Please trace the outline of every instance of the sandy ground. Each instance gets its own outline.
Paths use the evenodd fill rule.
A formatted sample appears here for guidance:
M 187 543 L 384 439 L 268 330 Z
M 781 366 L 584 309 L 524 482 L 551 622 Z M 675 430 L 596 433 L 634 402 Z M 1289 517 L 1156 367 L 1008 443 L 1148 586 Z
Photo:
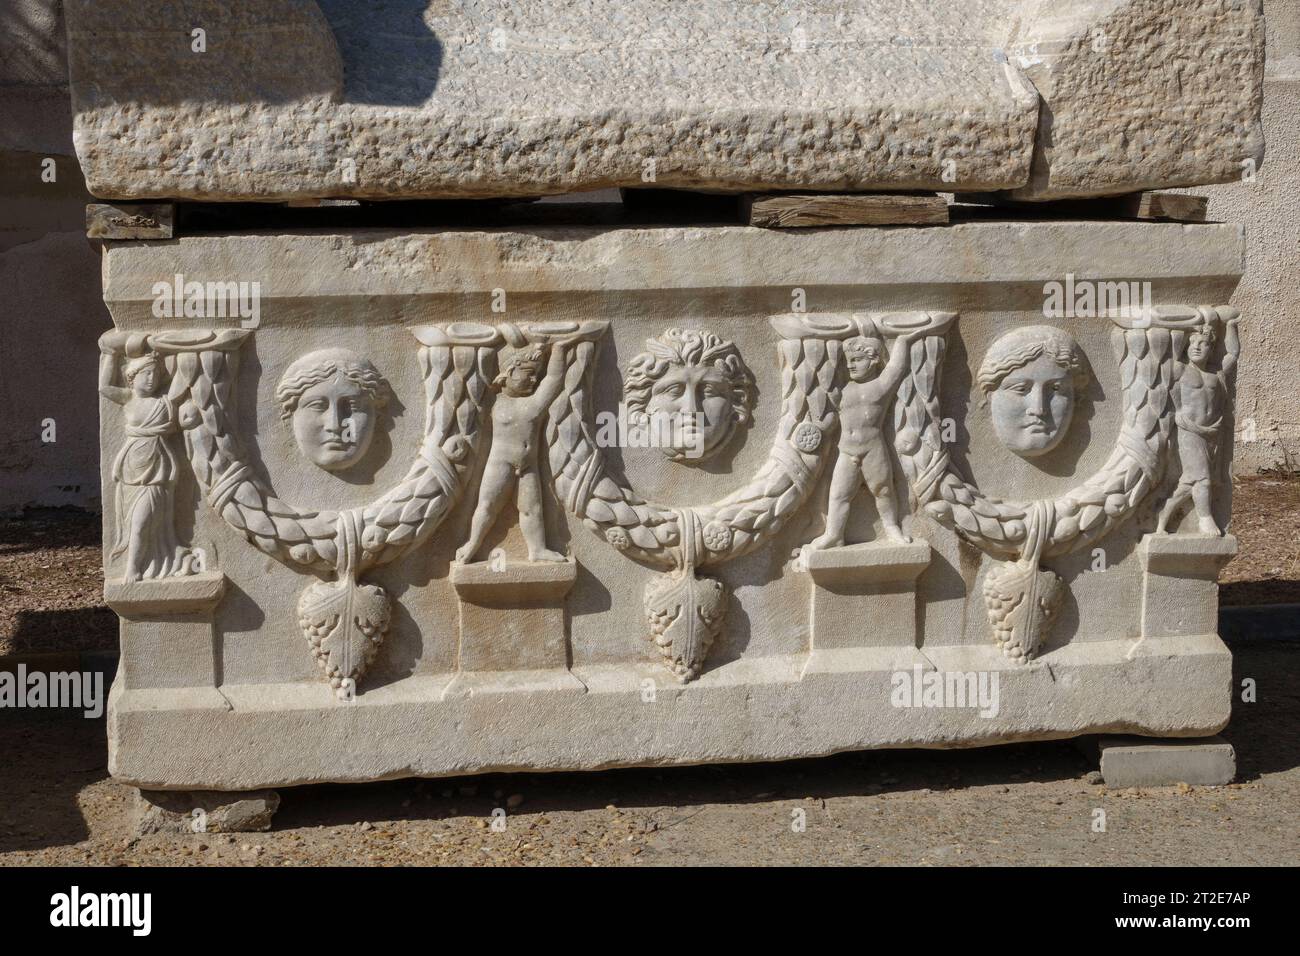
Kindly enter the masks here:
M 132 791 L 107 779 L 103 721 L 46 715 L 0 720 L 0 864 L 212 865 L 451 864 L 665 865 L 850 864 L 1297 865 L 1300 855 L 1300 642 L 1244 642 L 1234 645 L 1237 679 L 1255 677 L 1259 702 L 1238 704 L 1226 736 L 1238 749 L 1239 781 L 1227 787 L 1114 790 L 1087 782 L 1092 766 L 1074 745 L 1061 741 L 962 751 L 881 751 L 775 764 L 535 775 L 486 775 L 459 779 L 285 789 L 272 833 L 134 837 Z M 491 829 L 492 810 L 509 805 L 503 831 Z M 1106 832 L 1092 831 L 1096 808 L 1106 811 Z M 807 826 L 800 833 L 793 826 L 799 809 Z

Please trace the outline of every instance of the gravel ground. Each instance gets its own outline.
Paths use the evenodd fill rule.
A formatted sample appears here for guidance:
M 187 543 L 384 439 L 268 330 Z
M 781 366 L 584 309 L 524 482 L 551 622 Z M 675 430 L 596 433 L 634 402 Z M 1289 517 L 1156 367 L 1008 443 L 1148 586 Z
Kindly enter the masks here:
M 1288 478 L 1260 477 L 1234 482 L 1234 512 L 1231 530 L 1239 539 L 1239 554 L 1224 569 L 1220 577 L 1220 603 L 1224 606 L 1276 603 L 1300 603 L 1300 477 L 1294 476 Z
M 1294 816 L 1300 801 L 1300 643 L 1265 641 L 1234 645 L 1237 676 L 1258 680 L 1258 703 L 1239 703 L 1225 735 L 1237 747 L 1240 781 L 1226 787 L 1113 790 L 1087 782 L 1092 766 L 1070 742 L 1053 742 L 961 751 L 881 751 L 775 764 L 535 775 L 486 775 L 457 779 L 285 789 L 272 833 L 133 837 L 133 792 L 107 779 L 104 722 L 43 715 L 0 721 L 0 807 L 0 865 L 290 865 L 379 864 L 540 865 L 852 864 L 1295 865 L 1300 862 L 1300 831 Z M 492 809 L 509 806 L 503 832 L 491 828 Z M 1095 808 L 1106 810 L 1106 832 L 1091 829 Z M 803 810 L 806 830 L 793 830 L 795 810 Z

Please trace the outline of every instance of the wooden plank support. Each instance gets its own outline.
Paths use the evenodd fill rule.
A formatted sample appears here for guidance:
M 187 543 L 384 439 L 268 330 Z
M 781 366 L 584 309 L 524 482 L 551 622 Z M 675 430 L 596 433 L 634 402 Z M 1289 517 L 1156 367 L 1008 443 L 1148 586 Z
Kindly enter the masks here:
M 1169 220 L 1183 222 L 1205 222 L 1207 218 L 1208 197 L 1202 196 L 1155 192 L 1143 192 L 1124 197 L 1124 206 L 1128 211 L 1128 218 L 1158 220 Z
M 175 203 L 93 203 L 86 206 L 86 226 L 88 238 L 114 240 L 147 239 L 161 240 L 174 238 Z
M 950 222 L 947 201 L 935 193 L 888 194 L 882 193 L 769 193 L 747 195 L 742 204 L 742 220 L 753 226 L 768 228 L 804 228 L 838 226 L 945 225 Z
M 1149 191 L 1116 196 L 1042 202 L 1027 202 L 1008 199 L 999 193 L 976 193 L 956 194 L 957 203 L 997 207 L 1049 218 L 1119 219 L 1198 223 L 1207 221 L 1208 197 Z

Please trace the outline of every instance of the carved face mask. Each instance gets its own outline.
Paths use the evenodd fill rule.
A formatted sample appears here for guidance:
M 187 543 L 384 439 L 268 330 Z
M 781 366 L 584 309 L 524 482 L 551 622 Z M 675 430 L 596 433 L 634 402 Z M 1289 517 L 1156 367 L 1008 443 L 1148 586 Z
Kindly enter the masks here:
M 303 392 L 292 415 L 292 430 L 299 449 L 310 460 L 321 468 L 332 471 L 347 468 L 364 456 L 372 440 L 376 416 L 373 398 L 357 384 L 340 373 L 331 379 L 312 386 Z
M 1058 445 L 1068 430 L 1075 406 L 1075 387 L 1070 371 L 1059 364 L 1049 355 L 1043 354 L 1027 364 L 1008 373 L 989 398 L 995 432 L 1008 449 L 1025 458 L 1046 454 Z
M 737 422 L 732 400 L 730 383 L 725 373 L 713 366 L 675 365 L 670 367 L 654 385 L 646 409 L 652 420 L 669 423 L 670 427 L 663 431 L 671 438 L 661 450 L 672 457 L 697 459 L 722 446 L 732 434 Z

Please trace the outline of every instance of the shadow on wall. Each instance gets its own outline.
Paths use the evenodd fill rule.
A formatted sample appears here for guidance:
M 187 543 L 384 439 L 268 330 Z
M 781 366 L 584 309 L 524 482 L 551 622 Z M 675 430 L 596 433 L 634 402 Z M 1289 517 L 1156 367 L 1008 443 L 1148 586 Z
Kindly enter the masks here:
M 443 57 L 443 45 L 424 21 L 428 0 L 395 0 L 382 4 L 361 4 L 351 0 L 316 0 L 332 29 L 344 64 L 344 101 L 350 103 L 395 106 L 417 106 L 423 104 L 436 89 Z

